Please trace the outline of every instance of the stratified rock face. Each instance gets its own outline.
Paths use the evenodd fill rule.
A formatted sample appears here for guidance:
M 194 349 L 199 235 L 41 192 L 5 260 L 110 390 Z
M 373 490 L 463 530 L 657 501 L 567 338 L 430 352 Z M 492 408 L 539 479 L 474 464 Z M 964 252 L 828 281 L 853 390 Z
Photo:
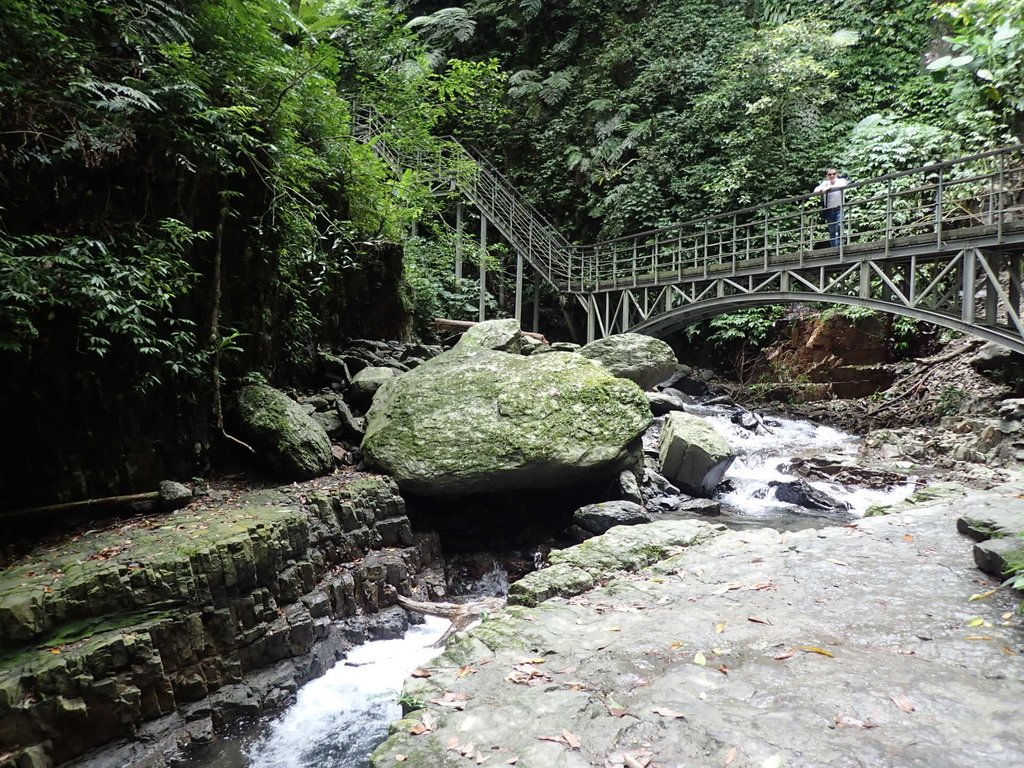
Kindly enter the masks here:
M 633 381 L 646 391 L 667 378 L 675 371 L 678 364 L 675 354 L 667 343 L 657 338 L 633 333 L 625 333 L 607 337 L 585 345 L 579 350 L 579 354 L 597 361 L 607 368 L 613 375 Z
M 685 491 L 695 496 L 710 497 L 735 457 L 726 441 L 707 420 L 682 412 L 672 412 L 666 418 L 662 429 L 659 459 L 662 472 L 666 477 Z
M 281 392 L 265 385 L 253 385 L 242 388 L 238 397 L 239 414 L 245 435 L 255 448 L 284 480 L 303 480 L 324 475 L 333 469 L 333 459 L 330 441 L 322 426 L 304 412 L 301 406 Z
M 185 509 L 159 517 L 135 518 L 116 529 L 90 531 L 58 548 L 44 548 L 0 573 L 0 766 L 57 765 L 116 738 L 132 736 L 150 721 L 179 713 L 187 717 L 193 739 L 240 716 L 283 705 L 300 684 L 326 670 L 348 648 L 360 621 L 371 623 L 369 616 L 405 616 L 396 606 L 398 594 L 432 594 L 440 576 L 422 576 L 440 552 L 436 537 L 413 534 L 396 486 L 386 478 L 373 478 L 310 492 L 301 506 L 280 492 L 261 491 L 228 507 Z M 108 765 L 141 765 L 133 759 L 111 760 Z
M 469 344 L 459 346 L 423 364 L 380 389 L 367 416 L 368 424 L 363 449 L 367 463 L 393 476 L 402 489 L 428 496 L 519 489 L 566 487 L 616 474 L 634 459 L 635 442 L 651 421 L 650 410 L 642 391 L 632 383 L 613 377 L 599 365 L 575 354 L 557 353 L 528 357 L 508 354 Z

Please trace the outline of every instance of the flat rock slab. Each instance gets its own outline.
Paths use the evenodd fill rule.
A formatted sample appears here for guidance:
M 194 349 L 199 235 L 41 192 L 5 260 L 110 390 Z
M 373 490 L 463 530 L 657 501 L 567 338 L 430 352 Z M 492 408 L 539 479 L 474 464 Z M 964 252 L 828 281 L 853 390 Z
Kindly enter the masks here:
M 511 606 L 459 638 L 426 669 L 430 677 L 408 680 L 405 692 L 423 705 L 394 726 L 393 735 L 374 754 L 372 766 L 450 766 L 514 764 L 518 768 L 573 768 L 587 766 L 846 766 L 955 768 L 1024 765 L 1024 739 L 1018 710 L 1024 697 L 1024 635 L 1016 610 L 1021 596 L 975 570 L 970 540 L 956 532 L 955 521 L 964 499 L 924 502 L 900 514 L 862 520 L 848 526 L 784 533 L 766 529 L 722 533 L 633 574 L 624 573 L 576 597 L 550 599 L 535 607 Z M 1024 490 L 1020 484 L 987 492 L 994 505 Z
M 1024 563 L 1024 499 L 1018 494 L 1007 493 L 997 497 L 967 500 L 957 521 L 958 530 L 976 540 L 974 548 L 974 558 L 979 570 L 1002 579 L 1011 575 Z

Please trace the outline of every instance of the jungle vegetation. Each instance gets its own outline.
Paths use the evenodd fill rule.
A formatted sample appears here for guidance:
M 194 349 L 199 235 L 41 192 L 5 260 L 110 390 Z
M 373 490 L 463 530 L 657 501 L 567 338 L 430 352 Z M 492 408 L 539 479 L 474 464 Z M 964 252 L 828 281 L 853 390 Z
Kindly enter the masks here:
M 4 395 L 23 396 L 59 373 L 61 384 L 35 395 L 34 407 L 124 396 L 139 404 L 163 403 L 181 421 L 221 421 L 220 388 L 249 370 L 283 381 L 311 367 L 318 346 L 358 332 L 406 333 L 400 314 L 468 316 L 476 305 L 475 286 L 452 278 L 451 232 L 436 222 L 443 204 L 414 173 L 395 178 L 351 129 L 360 104 L 370 104 L 390 119 L 394 138 L 410 150 L 435 150 L 448 132 L 481 148 L 570 239 L 587 241 L 663 225 L 717 210 L 804 192 L 827 164 L 859 179 L 1019 140 L 1024 128 L 1024 0 L 462 0 L 66 0 L 1 0 L 0 13 L 0 356 L 11 373 Z M 364 308 L 354 290 L 383 291 L 385 253 L 405 248 L 399 307 L 368 327 Z

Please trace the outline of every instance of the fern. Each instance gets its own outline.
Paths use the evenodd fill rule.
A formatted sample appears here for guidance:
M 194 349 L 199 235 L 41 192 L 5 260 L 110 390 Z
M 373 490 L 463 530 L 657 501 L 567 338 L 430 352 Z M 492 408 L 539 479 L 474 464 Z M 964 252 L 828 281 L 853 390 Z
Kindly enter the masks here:
M 441 9 L 429 15 L 414 18 L 405 24 L 407 29 L 419 29 L 424 39 L 433 45 L 449 45 L 452 41 L 461 42 L 466 42 L 472 38 L 476 27 L 476 21 L 466 9 L 455 7 Z
M 90 79 L 73 81 L 71 86 L 96 96 L 90 103 L 97 108 L 112 112 L 128 112 L 137 110 L 155 112 L 160 111 L 160 106 L 147 94 L 133 87 L 120 83 Z

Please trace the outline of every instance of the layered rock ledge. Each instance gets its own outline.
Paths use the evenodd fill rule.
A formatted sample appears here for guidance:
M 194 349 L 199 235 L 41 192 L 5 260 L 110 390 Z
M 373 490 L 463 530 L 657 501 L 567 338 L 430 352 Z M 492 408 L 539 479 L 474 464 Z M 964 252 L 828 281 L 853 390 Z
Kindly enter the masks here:
M 287 704 L 300 684 L 322 673 L 369 631 L 395 637 L 407 627 L 406 613 L 396 606 L 398 594 L 441 595 L 444 580 L 430 569 L 440 555 L 436 537 L 413 535 L 403 501 L 390 479 L 366 478 L 347 484 L 328 484 L 297 499 L 275 490 L 255 493 L 230 506 L 185 509 L 169 515 L 141 517 L 107 530 L 87 532 L 53 549 L 40 549 L 0 574 L 0 748 L 0 767 L 32 768 L 58 764 L 124 736 L 164 737 L 170 746 L 209 740 L 215 730 L 238 718 Z

